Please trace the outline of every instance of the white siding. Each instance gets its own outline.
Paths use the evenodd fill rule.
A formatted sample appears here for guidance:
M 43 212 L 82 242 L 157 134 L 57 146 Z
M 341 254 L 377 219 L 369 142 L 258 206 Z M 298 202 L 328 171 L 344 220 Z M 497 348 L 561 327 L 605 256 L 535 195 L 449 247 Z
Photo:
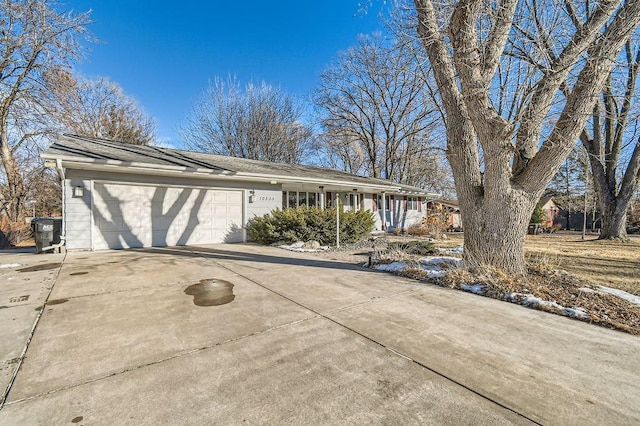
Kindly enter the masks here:
M 65 197 L 63 220 L 65 229 L 63 231 L 66 237 L 66 247 L 69 249 L 89 249 L 91 246 L 91 226 L 92 222 L 91 215 L 91 181 L 80 178 L 67 178 L 65 181 L 65 187 L 64 191 Z M 74 187 L 83 187 L 83 197 L 74 197 Z
M 250 189 L 247 193 L 247 219 L 257 216 L 262 216 L 272 211 L 277 208 L 282 209 L 282 193 L 280 186 L 272 185 L 268 188 L 258 189 L 252 189 L 253 187 L 249 187 Z M 249 202 L 249 200 L 252 195 L 250 190 L 254 190 L 253 198 L 253 202 Z

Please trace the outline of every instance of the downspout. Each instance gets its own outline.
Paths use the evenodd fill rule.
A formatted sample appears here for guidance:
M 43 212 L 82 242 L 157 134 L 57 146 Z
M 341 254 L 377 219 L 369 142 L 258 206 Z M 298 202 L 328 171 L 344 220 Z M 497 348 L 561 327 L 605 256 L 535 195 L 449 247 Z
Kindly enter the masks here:
M 57 249 L 63 247 L 65 244 L 66 239 L 65 235 L 61 235 L 60 238 L 60 243 L 45 247 L 42 248 L 42 251 L 45 251 Z M 63 219 L 63 223 L 64 225 L 64 221 Z

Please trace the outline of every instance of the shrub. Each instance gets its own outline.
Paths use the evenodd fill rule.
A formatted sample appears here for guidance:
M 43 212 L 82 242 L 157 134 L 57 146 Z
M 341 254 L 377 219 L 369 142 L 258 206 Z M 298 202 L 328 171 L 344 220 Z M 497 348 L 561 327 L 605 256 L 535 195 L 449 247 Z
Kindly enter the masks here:
M 272 244 L 280 241 L 288 243 L 299 241 L 315 240 L 324 245 L 334 244 L 336 239 L 336 212 L 335 208 L 323 210 L 316 208 L 300 207 L 295 209 L 275 210 L 261 217 L 255 217 L 249 220 L 246 227 L 248 236 L 253 240 L 262 244 Z M 355 242 L 369 235 L 374 226 L 374 218 L 371 212 L 363 210 L 347 211 L 340 212 L 340 242 L 345 244 Z
M 448 227 L 446 219 L 443 214 L 434 213 L 430 214 L 423 218 L 422 225 L 426 231 L 426 235 L 430 235 L 433 239 L 441 239 L 445 233 Z
M 544 223 L 546 218 L 545 213 L 542 207 L 542 205 L 538 204 L 534 209 L 534 210 L 530 219 L 530 223 Z
M 389 243 L 387 249 L 391 251 L 402 251 L 408 254 L 424 256 L 428 255 L 432 255 L 437 253 L 437 251 L 434 244 L 430 242 L 424 241 L 408 241 L 406 242 L 395 242 Z
M 407 228 L 407 232 L 409 235 L 416 236 L 429 236 L 430 234 L 426 227 L 424 225 L 420 224 L 415 224 L 413 225 L 412 225 Z

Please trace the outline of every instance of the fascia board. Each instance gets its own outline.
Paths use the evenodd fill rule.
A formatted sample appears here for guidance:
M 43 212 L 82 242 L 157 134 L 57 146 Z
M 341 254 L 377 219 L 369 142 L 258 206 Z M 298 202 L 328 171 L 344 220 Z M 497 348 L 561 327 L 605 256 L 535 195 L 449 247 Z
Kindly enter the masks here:
M 311 183 L 323 185 L 350 186 L 378 191 L 399 192 L 402 188 L 392 185 L 372 184 L 348 181 L 320 179 L 305 177 L 270 174 L 244 173 L 225 171 L 215 171 L 210 169 L 163 165 L 135 162 L 126 162 L 115 160 L 93 159 L 81 159 L 77 157 L 46 154 L 40 156 L 45 159 L 61 159 L 63 167 L 72 169 L 95 170 L 114 172 L 116 168 L 124 168 L 123 172 L 139 174 L 160 175 L 174 175 L 180 172 L 195 178 L 210 178 L 249 181 L 267 181 L 276 180 L 280 183 Z

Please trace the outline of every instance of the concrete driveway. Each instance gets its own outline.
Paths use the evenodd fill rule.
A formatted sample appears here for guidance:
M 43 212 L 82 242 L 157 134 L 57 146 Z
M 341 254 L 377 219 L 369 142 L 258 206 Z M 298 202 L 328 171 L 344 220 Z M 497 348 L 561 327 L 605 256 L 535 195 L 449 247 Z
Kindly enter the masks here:
M 277 249 L 250 245 L 214 245 L 199 247 L 68 253 L 61 268 L 42 277 L 43 271 L 21 272 L 23 278 L 30 274 L 46 289 L 52 279 L 56 280 L 0 416 L 0 424 L 321 424 L 344 423 L 423 424 L 631 424 L 640 422 L 640 338 L 572 320 L 457 291 L 419 284 L 393 275 Z M 24 347 L 29 326 L 11 337 Z M 18 307 L 0 310 L 2 315 Z

